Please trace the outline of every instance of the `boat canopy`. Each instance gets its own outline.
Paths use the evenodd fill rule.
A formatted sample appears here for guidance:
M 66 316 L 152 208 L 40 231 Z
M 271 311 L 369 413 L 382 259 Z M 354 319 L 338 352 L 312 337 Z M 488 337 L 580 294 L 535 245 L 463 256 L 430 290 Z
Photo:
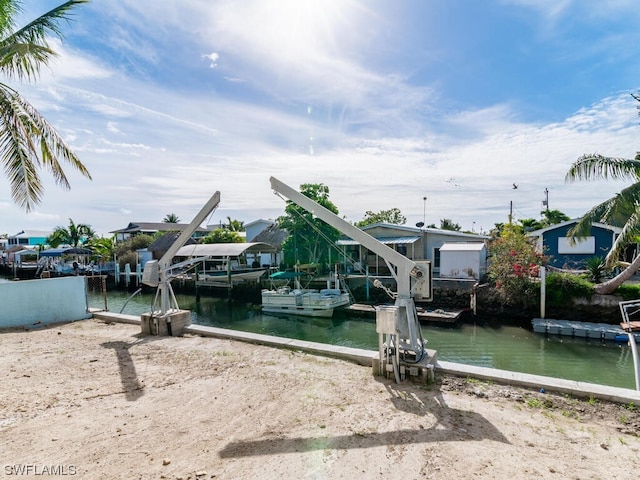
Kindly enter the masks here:
M 259 242 L 246 242 L 242 243 L 224 243 L 202 244 L 186 245 L 182 247 L 177 251 L 175 256 L 180 257 L 235 257 L 247 252 L 259 252 L 270 253 L 275 251 L 274 247 L 268 244 Z
M 65 247 L 63 248 L 53 248 L 41 251 L 39 254 L 40 257 L 60 257 L 63 255 L 93 255 L 93 251 L 87 248 L 75 247 Z

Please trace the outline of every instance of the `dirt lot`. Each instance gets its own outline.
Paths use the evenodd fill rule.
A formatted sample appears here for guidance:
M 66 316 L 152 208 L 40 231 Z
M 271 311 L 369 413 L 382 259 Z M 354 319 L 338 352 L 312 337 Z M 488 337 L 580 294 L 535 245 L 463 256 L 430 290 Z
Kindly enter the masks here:
M 372 376 L 371 369 L 332 359 L 224 340 L 195 337 L 173 338 L 141 337 L 139 327 L 89 320 L 35 331 L 6 331 L 0 334 L 0 361 L 3 367 L 0 409 L 0 478 L 165 479 L 369 479 L 373 478 L 436 479 L 478 478 L 483 479 L 637 479 L 640 471 L 640 406 L 610 404 L 451 377 L 439 376 L 435 385 L 397 384 Z

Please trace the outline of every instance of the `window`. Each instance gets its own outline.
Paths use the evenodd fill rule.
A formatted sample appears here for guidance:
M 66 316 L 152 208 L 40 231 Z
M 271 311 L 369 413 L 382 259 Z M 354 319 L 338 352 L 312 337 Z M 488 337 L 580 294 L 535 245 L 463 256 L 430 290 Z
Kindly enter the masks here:
M 433 255 L 433 268 L 435 269 L 439 269 L 440 267 L 440 248 L 438 247 L 439 248 L 434 248 Z
M 568 237 L 562 237 L 558 238 L 558 254 L 595 254 L 595 237 L 591 236 L 580 239 L 576 239 L 575 245 L 572 245 Z

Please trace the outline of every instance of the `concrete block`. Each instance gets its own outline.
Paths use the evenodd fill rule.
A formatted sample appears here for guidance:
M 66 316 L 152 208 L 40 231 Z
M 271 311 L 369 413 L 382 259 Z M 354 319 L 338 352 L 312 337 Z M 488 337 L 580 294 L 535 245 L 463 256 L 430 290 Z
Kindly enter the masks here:
M 141 315 L 141 332 L 146 335 L 169 336 L 181 336 L 185 327 L 190 326 L 191 312 L 188 310 L 169 311 L 166 315 L 160 315 L 156 312 L 152 313 L 146 313 Z

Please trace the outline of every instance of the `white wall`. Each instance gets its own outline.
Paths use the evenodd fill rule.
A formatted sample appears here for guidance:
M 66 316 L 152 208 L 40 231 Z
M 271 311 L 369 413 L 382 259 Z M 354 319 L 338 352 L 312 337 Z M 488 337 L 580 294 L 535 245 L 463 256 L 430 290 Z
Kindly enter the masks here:
M 86 279 L 82 276 L 67 277 L 31 280 L 24 280 L 0 283 L 0 328 L 37 326 L 46 324 L 73 321 L 89 318 L 87 296 L 85 283 Z

